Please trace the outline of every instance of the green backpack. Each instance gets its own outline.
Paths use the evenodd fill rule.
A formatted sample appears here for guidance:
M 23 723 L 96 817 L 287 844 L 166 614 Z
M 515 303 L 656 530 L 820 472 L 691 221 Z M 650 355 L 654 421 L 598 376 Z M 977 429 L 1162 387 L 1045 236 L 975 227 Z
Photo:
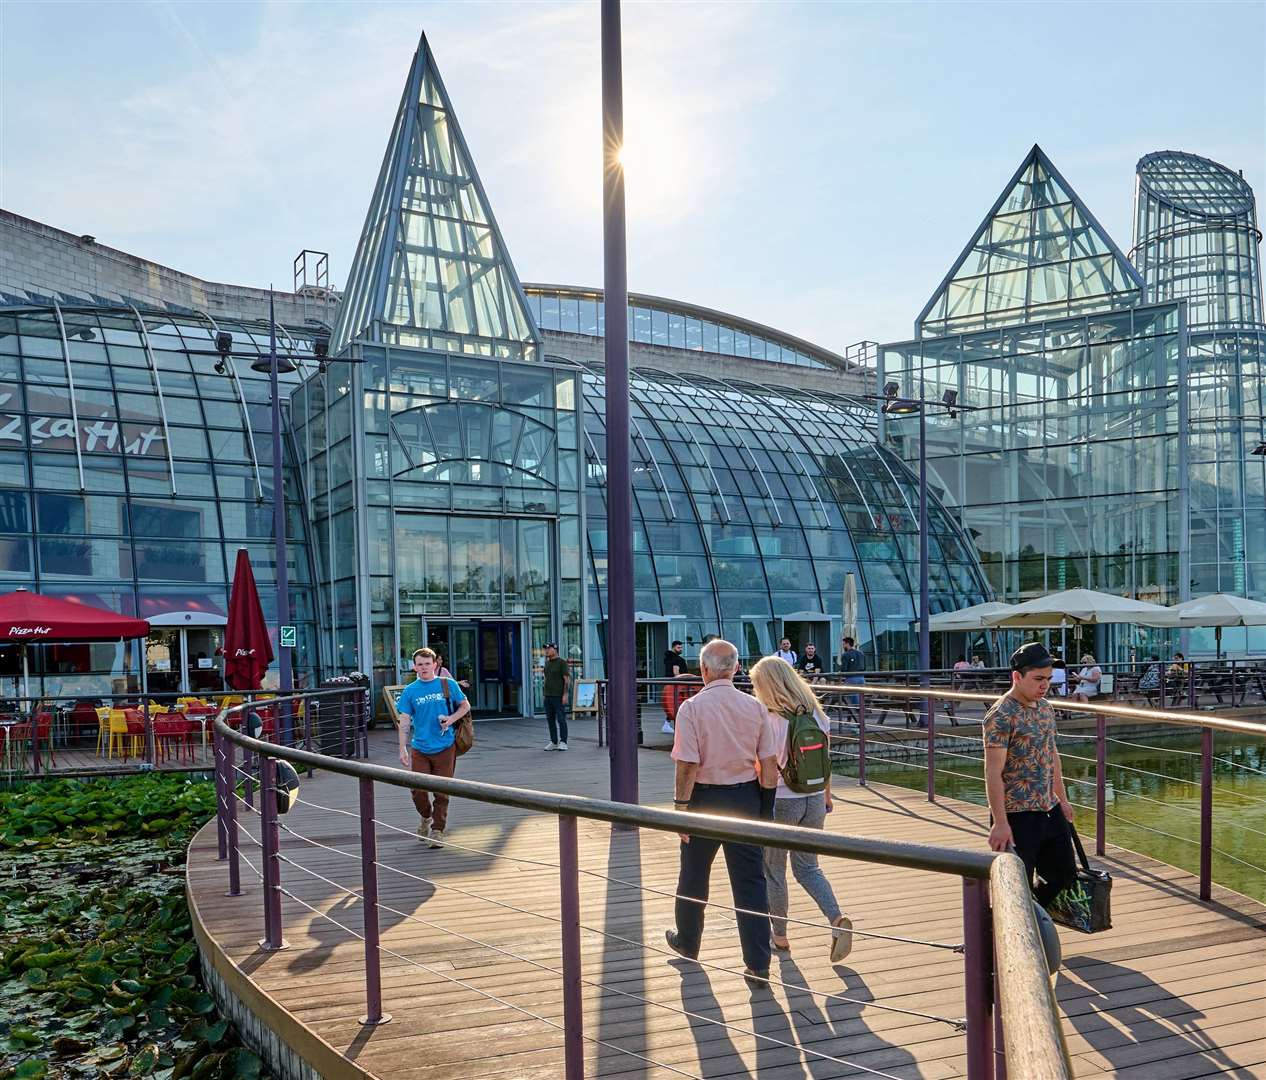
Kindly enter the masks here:
M 820 728 L 815 717 L 807 712 L 787 716 L 787 756 L 786 765 L 780 768 L 783 781 L 787 788 L 799 794 L 812 794 L 826 790 L 826 781 L 831 769 L 828 737 Z

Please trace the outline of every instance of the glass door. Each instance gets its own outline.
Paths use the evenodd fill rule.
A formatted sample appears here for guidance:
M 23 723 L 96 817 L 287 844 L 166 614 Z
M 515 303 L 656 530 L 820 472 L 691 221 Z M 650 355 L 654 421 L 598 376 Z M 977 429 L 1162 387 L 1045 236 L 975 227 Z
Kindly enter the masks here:
M 148 691 L 152 694 L 176 694 L 182 691 L 184 664 L 182 650 L 182 630 L 177 627 L 152 626 L 146 643 L 146 666 Z
M 224 688 L 222 647 L 224 638 L 224 627 L 199 627 L 184 629 L 187 679 L 185 689 L 187 693 L 195 694 L 221 692 Z

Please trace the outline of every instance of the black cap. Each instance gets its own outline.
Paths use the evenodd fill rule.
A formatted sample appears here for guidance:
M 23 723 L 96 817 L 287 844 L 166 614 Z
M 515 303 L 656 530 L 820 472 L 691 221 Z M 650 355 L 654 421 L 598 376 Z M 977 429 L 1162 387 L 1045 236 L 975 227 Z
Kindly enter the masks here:
M 1012 653 L 1010 660 L 1010 666 L 1013 671 L 1024 671 L 1028 669 L 1048 667 L 1052 666 L 1052 658 L 1046 647 L 1039 642 L 1030 642 L 1023 645 Z

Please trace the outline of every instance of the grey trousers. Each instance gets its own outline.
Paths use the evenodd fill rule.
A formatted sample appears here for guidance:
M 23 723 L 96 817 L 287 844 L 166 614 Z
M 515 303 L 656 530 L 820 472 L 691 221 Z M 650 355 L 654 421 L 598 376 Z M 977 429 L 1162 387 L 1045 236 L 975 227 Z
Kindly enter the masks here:
M 790 854 L 792 871 L 796 880 L 814 900 L 828 921 L 832 922 L 842 914 L 831 886 L 819 865 L 817 854 L 789 852 L 782 848 L 766 847 L 763 851 L 770 917 L 774 934 L 780 937 L 786 936 L 787 929 L 788 897 L 785 862 Z M 780 797 L 775 801 L 774 822 L 780 824 L 822 829 L 825 818 L 825 798 L 823 793 L 787 798 Z

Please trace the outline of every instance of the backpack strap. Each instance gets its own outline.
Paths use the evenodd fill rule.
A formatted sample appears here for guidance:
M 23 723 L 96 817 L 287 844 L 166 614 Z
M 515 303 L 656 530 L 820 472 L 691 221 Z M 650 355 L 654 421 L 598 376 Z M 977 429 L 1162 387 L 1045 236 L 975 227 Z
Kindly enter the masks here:
M 440 680 L 442 684 L 442 690 L 445 702 L 446 713 L 451 714 L 452 709 L 452 705 L 449 684 L 449 680 L 441 675 Z

